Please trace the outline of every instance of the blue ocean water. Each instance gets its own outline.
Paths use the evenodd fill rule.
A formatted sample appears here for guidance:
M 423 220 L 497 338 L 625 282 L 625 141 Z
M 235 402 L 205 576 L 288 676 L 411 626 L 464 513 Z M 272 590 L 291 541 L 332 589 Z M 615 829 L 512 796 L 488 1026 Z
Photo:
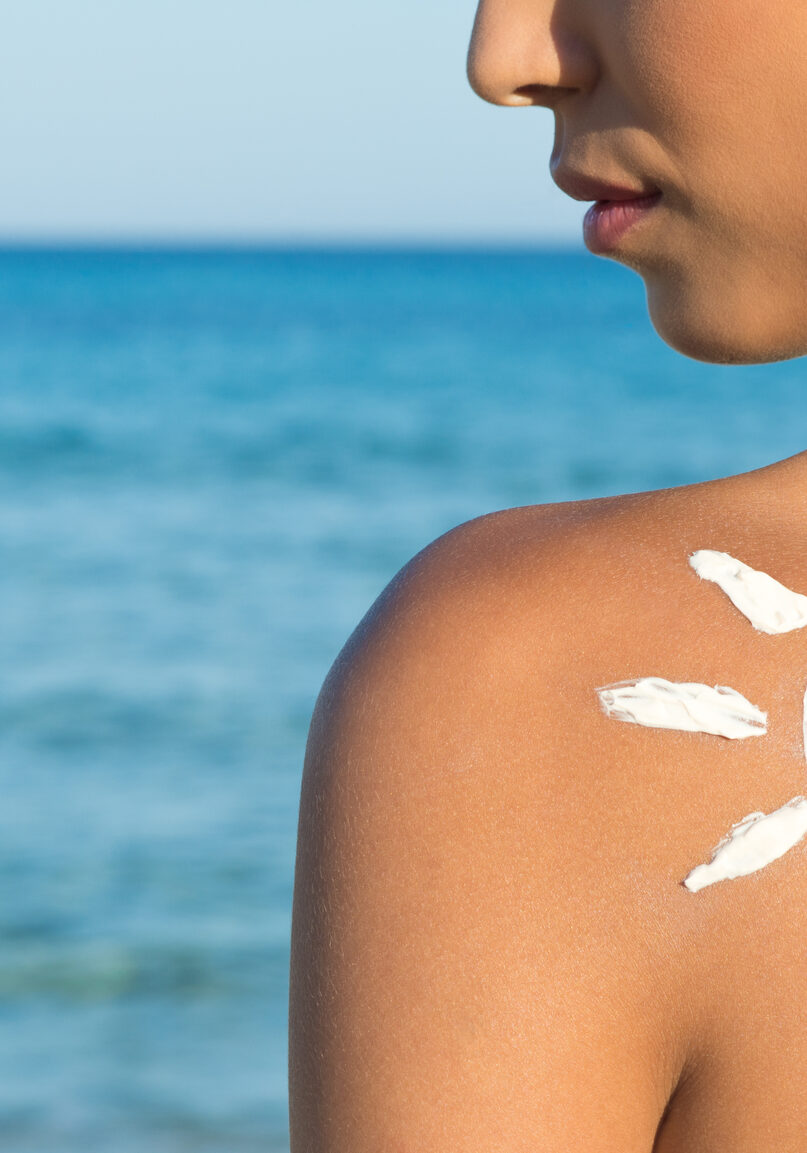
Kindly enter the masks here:
M 235 252 L 0 252 L 0 600 L 4 659 L 0 668 L 0 1144 L 19 1153 L 234 1152 L 286 1150 L 286 1037 L 288 942 L 298 795 L 305 732 L 319 685 L 344 639 L 396 569 L 431 538 L 465 519 L 502 507 L 680 484 L 757 467 L 807 447 L 804 364 L 731 369 L 697 364 L 670 351 L 651 330 L 638 277 L 585 253 Z

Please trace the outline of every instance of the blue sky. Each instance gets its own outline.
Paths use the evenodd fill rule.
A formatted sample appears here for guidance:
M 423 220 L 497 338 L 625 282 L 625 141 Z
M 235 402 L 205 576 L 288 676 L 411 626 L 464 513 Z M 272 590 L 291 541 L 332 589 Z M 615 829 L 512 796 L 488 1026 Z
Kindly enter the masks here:
M 3 158 L 0 239 L 141 239 L 172 240 L 550 242 L 579 245 L 582 210 L 556 189 L 547 174 L 553 121 L 545 109 L 492 109 L 470 93 L 463 64 L 474 9 L 470 0 L 219 0 L 27 0 L 8 9 L 0 42 L 0 143 Z

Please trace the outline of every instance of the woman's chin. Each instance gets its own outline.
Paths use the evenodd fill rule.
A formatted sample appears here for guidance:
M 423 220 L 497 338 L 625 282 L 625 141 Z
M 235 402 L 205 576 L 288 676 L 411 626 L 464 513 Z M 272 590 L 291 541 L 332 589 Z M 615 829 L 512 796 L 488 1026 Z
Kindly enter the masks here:
M 807 314 L 794 319 L 787 308 L 774 308 L 764 294 L 753 300 L 747 290 L 738 292 L 713 290 L 699 293 L 689 286 L 666 279 L 647 276 L 645 280 L 649 315 L 656 332 L 675 351 L 694 360 L 717 364 L 750 365 L 777 362 L 807 355 Z

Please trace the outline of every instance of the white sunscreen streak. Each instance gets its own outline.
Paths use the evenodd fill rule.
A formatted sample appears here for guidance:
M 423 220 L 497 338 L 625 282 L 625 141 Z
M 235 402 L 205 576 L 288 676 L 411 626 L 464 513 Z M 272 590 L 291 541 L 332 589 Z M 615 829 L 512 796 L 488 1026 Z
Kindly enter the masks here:
M 698 866 L 689 873 L 682 884 L 693 893 L 719 881 L 748 875 L 761 869 L 781 857 L 798 843 L 807 832 L 807 798 L 800 795 L 766 816 L 763 812 L 754 812 L 735 825 L 714 850 L 710 862 Z
M 807 626 L 807 596 L 792 591 L 764 572 L 753 569 L 726 553 L 710 550 L 699 550 L 691 555 L 688 561 L 700 578 L 716 583 L 757 630 L 774 636 Z
M 655 676 L 638 680 L 622 682 L 596 689 L 605 714 L 616 720 L 652 727 L 704 733 L 735 739 L 765 735 L 768 716 L 732 688 L 694 683 L 675 683 Z

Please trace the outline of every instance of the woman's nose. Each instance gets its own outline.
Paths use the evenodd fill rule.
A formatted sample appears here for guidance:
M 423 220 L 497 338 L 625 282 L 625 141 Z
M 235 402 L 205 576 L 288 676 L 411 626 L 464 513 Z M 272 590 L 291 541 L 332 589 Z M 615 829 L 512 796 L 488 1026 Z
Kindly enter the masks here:
M 509 106 L 535 105 L 553 108 L 563 96 L 592 86 L 596 79 L 596 63 L 589 48 L 562 23 L 558 0 L 480 0 L 477 11 L 468 54 L 468 77 L 472 88 L 483 99 L 495 104 Z

